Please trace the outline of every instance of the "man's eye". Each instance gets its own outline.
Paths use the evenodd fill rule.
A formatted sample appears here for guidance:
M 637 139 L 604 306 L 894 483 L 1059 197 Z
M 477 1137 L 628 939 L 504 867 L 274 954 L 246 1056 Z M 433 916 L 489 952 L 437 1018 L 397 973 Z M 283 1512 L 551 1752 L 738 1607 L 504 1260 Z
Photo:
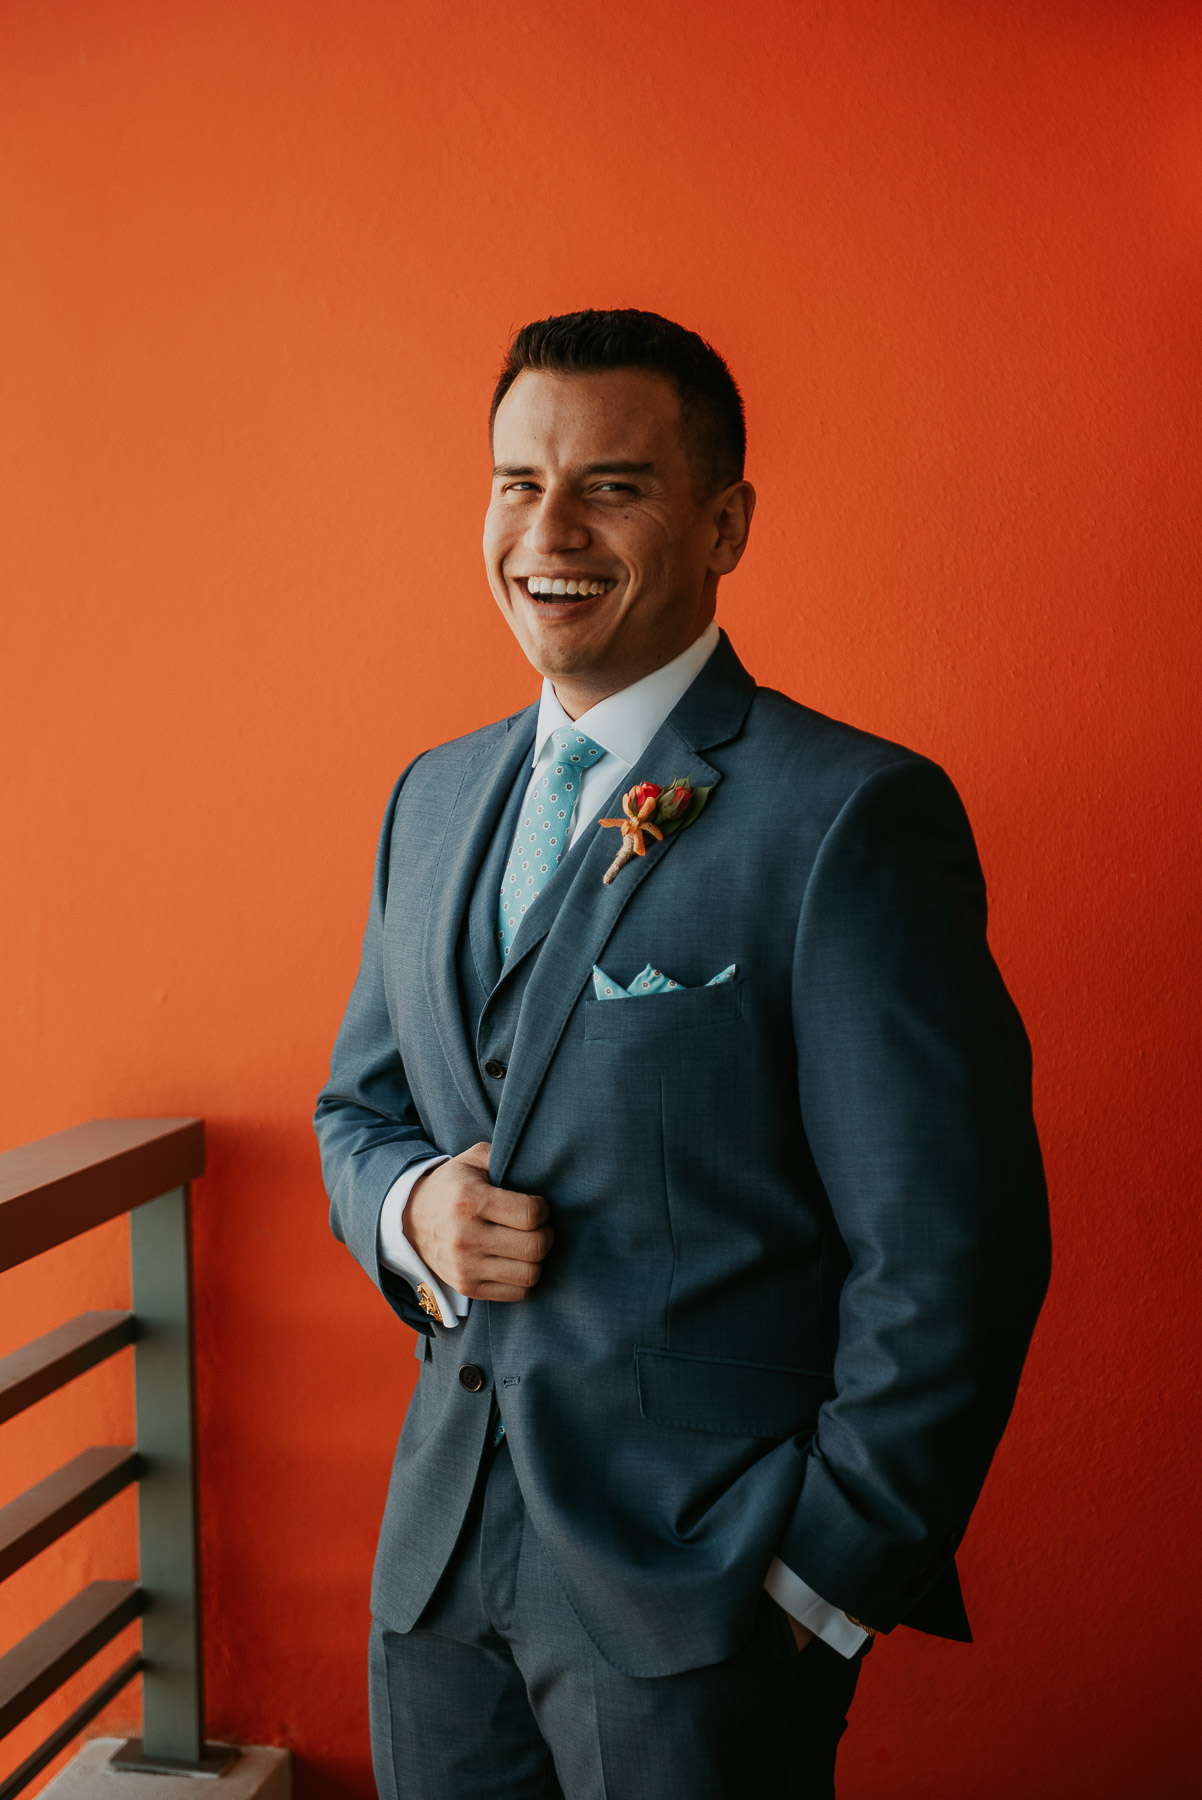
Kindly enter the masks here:
M 601 483 L 596 491 L 607 492 L 637 493 L 637 489 L 632 484 L 619 482 Z
M 513 482 L 505 485 L 503 492 L 529 491 L 534 491 L 536 483 L 528 482 Z

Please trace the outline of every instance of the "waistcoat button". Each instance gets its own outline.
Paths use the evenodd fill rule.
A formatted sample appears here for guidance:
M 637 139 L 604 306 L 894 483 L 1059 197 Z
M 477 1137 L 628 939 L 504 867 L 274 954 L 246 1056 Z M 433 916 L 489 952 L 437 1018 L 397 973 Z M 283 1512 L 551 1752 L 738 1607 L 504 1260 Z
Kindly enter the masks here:
M 507 1066 L 501 1061 L 494 1059 L 489 1059 L 483 1065 L 484 1073 L 492 1079 L 500 1080 L 506 1076 Z
M 475 1365 L 469 1363 L 461 1366 L 458 1372 L 458 1377 L 461 1384 L 468 1392 L 479 1393 L 485 1384 L 485 1378 L 483 1372 Z

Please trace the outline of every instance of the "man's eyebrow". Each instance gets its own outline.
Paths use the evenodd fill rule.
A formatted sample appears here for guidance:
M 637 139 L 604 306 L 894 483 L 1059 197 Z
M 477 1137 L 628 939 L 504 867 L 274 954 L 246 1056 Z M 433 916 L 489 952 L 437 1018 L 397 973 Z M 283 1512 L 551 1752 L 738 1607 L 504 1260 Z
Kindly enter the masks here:
M 651 461 L 639 462 L 623 460 L 612 460 L 591 463 L 577 467 L 572 473 L 586 476 L 608 474 L 642 475 L 653 471 L 654 465 Z M 538 470 L 532 466 L 522 465 L 494 465 L 494 477 L 508 478 L 527 477 L 537 474 Z

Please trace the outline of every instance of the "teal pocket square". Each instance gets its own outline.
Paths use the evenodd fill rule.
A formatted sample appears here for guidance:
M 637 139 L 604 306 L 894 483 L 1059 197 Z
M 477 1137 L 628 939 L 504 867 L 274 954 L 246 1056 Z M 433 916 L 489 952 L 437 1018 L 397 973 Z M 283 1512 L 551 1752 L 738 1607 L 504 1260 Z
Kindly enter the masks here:
M 639 997 L 644 994 L 660 994 L 680 989 L 682 985 L 648 964 L 627 988 L 623 988 L 597 965 L 592 966 L 595 997 L 599 1000 L 620 999 Z M 711 979 L 705 986 L 711 987 L 733 980 L 737 973 L 737 965 L 732 964 Z

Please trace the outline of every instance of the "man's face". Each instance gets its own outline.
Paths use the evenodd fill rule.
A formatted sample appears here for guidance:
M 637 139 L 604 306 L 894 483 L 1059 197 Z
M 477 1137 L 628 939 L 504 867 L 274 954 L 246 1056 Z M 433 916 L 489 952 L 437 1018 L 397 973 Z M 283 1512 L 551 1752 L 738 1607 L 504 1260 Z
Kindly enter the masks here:
M 668 662 L 694 641 L 714 614 L 717 580 L 740 556 L 754 497 L 745 482 L 699 502 L 678 430 L 679 402 L 669 381 L 643 370 L 624 369 L 576 376 L 524 370 L 497 409 L 493 432 L 494 476 L 484 535 L 485 561 L 493 593 L 531 664 L 552 680 L 565 707 L 580 710 Z

